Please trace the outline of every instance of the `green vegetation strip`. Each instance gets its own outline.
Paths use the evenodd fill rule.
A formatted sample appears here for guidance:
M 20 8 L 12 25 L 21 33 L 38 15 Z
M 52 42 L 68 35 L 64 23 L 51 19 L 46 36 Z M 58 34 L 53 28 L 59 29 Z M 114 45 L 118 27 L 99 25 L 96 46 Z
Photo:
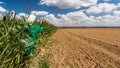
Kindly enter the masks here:
M 27 25 L 28 22 L 25 21 L 23 17 L 23 20 L 20 20 L 16 19 L 16 15 L 14 15 L 14 16 L 11 20 L 12 13 L 8 13 L 10 14 L 7 14 L 4 18 L 0 20 L 0 68 L 23 68 L 25 64 L 25 60 L 29 60 L 29 56 L 24 57 L 23 55 L 23 51 L 25 50 L 24 46 L 24 42 L 23 41 L 25 40 L 26 34 L 24 32 L 24 28 L 22 28 L 26 25 Z M 37 23 L 39 25 L 43 26 L 44 34 L 45 35 L 38 34 L 37 37 L 37 41 L 36 39 L 37 44 L 36 45 L 36 49 L 37 49 L 41 46 L 43 46 L 44 41 L 46 41 L 48 37 L 52 35 L 56 30 L 57 28 L 51 24 L 45 21 L 41 21 L 43 22 L 41 24 L 37 22 L 33 23 L 35 24 Z M 50 66 L 46 64 L 46 62 L 41 63 L 47 66 Z

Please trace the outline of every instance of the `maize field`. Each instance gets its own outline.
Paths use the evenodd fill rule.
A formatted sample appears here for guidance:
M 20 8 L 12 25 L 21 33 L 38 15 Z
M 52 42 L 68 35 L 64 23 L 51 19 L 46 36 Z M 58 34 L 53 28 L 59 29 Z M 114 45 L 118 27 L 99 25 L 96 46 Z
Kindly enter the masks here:
M 25 51 L 24 42 L 27 40 L 25 39 L 27 36 L 24 31 L 25 31 L 24 26 L 28 24 L 30 22 L 26 22 L 24 19 L 24 16 L 22 20 L 21 18 L 20 20 L 16 18 L 16 14 L 12 17 L 14 18 L 11 18 L 12 14 L 13 13 L 8 13 L 7 15 L 2 18 L 1 17 L 0 24 L 0 68 L 23 68 L 25 64 L 26 59 L 27 60 L 29 60 L 30 57 L 29 56 L 25 56 L 24 58 L 23 53 L 24 49 Z M 42 23 L 36 22 L 32 23 L 35 24 L 36 24 L 36 23 L 41 26 L 43 27 L 44 35 L 40 35 L 42 34 L 40 32 L 37 36 L 36 44 L 35 46 L 37 50 L 39 47 L 45 45 L 41 43 L 47 41 L 47 39 L 51 34 L 55 32 L 57 28 L 51 24 L 45 21 L 42 21 Z

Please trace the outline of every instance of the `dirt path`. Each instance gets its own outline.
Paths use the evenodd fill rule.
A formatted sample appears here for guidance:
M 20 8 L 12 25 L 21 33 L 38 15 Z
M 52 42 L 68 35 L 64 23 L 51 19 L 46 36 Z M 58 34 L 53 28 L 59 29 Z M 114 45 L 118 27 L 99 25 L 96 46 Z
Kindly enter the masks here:
M 50 61 L 50 68 L 120 68 L 120 36 L 120 32 L 119 34 L 120 29 L 61 29 L 57 31 L 52 38 L 55 40 L 55 44 L 51 49 L 51 53 L 52 51 L 53 56 Z

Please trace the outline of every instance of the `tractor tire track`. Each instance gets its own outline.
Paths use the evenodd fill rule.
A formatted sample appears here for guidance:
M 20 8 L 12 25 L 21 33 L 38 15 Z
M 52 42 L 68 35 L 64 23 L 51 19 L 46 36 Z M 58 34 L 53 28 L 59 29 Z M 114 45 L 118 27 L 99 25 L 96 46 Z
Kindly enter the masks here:
M 113 60 L 113 58 L 112 57 L 108 57 L 110 56 L 105 54 L 102 52 L 97 51 L 99 50 L 92 48 L 94 47 L 88 46 L 89 47 L 88 50 L 86 47 L 81 49 L 86 49 L 85 51 L 89 50 L 89 49 L 91 50 L 87 52 L 91 52 L 87 54 L 91 54 L 93 52 L 96 52 L 93 54 L 95 59 L 100 61 L 101 65 L 103 62 L 103 66 L 106 62 L 106 60 L 107 58 L 107 61 L 112 62 L 114 62 L 113 64 L 114 64 L 118 67 L 120 67 L 120 61 L 117 61 L 117 59 L 114 61 Z M 70 33 L 67 31 L 66 30 L 67 33 L 72 35 L 75 36 L 77 37 L 75 38 L 80 38 L 81 40 L 81 38 L 81 37 L 79 37 L 72 33 Z M 83 40 L 85 40 L 87 43 L 88 41 L 87 42 L 86 39 L 83 39 L 82 37 Z M 94 43 L 92 41 L 88 43 Z M 83 51 L 85 50 L 81 50 Z M 118 55 L 117 57 L 119 57 Z M 90 39 L 89 38 L 89 40 L 90 40 Z M 82 41 L 82 42 L 83 42 L 84 41 Z M 94 51 L 92 51 L 92 50 L 93 50 Z M 114 55 L 114 54 L 113 53 L 113 55 Z M 104 57 L 104 58 L 103 59 L 103 57 Z M 110 59 L 108 59 L 108 58 L 109 58 Z M 92 58 L 92 60 L 93 60 L 93 59 Z M 112 60 L 111 61 L 111 59 L 112 59 Z M 102 62 L 102 63 L 101 64 L 101 62 Z
M 96 39 L 83 36 L 79 35 L 77 35 L 73 33 L 66 31 L 67 32 L 72 35 L 79 37 L 82 39 L 83 39 L 89 43 L 92 43 L 97 45 L 108 50 L 109 51 L 115 53 L 115 54 L 120 56 L 120 49 L 119 45 L 115 44 L 111 43 L 113 44 L 107 42 Z M 111 48 L 111 46 L 112 46 L 112 47 Z

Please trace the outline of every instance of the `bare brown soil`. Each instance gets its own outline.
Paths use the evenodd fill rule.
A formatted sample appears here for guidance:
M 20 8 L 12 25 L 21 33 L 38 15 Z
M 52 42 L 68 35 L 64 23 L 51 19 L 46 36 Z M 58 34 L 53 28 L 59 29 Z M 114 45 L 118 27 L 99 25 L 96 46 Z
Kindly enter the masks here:
M 53 55 L 53 56 L 50 61 L 50 68 L 120 68 L 120 29 L 118 28 L 86 28 L 79 28 L 77 29 L 61 29 L 56 32 L 52 38 L 55 42 L 55 45 L 50 48 L 52 49 L 50 49 Z

